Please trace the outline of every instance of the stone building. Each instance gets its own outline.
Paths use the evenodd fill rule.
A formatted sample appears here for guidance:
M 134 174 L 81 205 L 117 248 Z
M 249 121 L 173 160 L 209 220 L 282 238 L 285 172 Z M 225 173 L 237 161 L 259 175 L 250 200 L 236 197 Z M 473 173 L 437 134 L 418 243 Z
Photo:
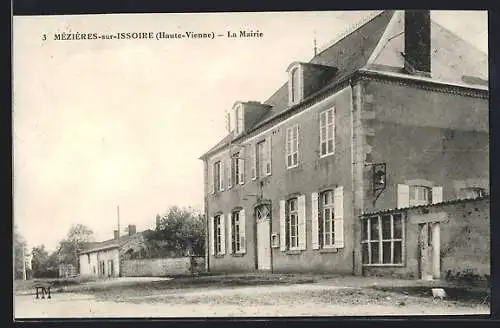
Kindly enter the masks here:
M 265 101 L 237 101 L 229 111 L 230 133 L 201 157 L 204 163 L 205 212 L 207 219 L 208 269 L 215 272 L 270 270 L 274 272 L 320 272 L 361 275 L 379 268 L 409 266 L 412 245 L 393 233 L 400 231 L 402 236 L 417 233 L 408 223 L 407 209 L 444 203 L 454 200 L 484 198 L 489 190 L 488 56 L 432 20 L 430 11 L 382 11 L 306 62 L 292 62 L 286 71 L 289 80 Z M 367 226 L 366 214 L 393 209 L 401 210 L 401 217 L 382 222 L 388 230 L 380 230 L 373 219 Z M 377 242 L 377 256 L 367 251 L 371 242 Z M 367 228 L 377 233 L 366 243 Z
M 120 236 L 117 230 L 114 231 L 114 238 L 106 241 L 96 243 L 79 253 L 79 267 L 81 276 L 116 277 L 121 276 L 120 264 L 122 260 L 130 257 L 131 254 L 137 253 L 146 248 L 145 243 L 144 232 L 136 232 L 136 225 L 128 225 L 128 234 L 125 236 Z

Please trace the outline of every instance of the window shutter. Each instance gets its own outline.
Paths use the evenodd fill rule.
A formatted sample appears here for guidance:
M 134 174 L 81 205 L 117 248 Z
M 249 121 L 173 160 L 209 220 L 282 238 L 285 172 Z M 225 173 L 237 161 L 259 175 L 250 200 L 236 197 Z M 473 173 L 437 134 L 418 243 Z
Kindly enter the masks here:
M 246 228 L 245 211 L 246 210 L 242 209 L 239 214 L 241 216 L 239 217 L 240 223 L 240 228 L 239 226 L 240 231 L 240 235 L 236 237 L 240 238 L 240 253 L 246 253 Z
M 410 194 L 409 185 L 399 184 L 397 186 L 397 208 L 404 208 L 409 207 L 410 201 Z
M 437 186 L 432 188 L 432 203 L 434 204 L 443 202 L 443 187 L 439 186 Z
M 272 141 L 271 136 L 266 137 L 267 154 L 266 173 L 267 175 L 271 175 L 272 169 Z
M 209 162 L 208 165 L 208 194 L 213 194 L 215 190 L 214 179 L 214 164 Z
M 233 160 L 231 155 L 230 153 L 229 157 L 227 169 L 227 183 L 228 189 L 232 187 L 232 182 L 233 166 L 232 164 Z
M 296 144 L 297 148 L 297 166 L 300 162 L 301 164 L 300 144 L 300 129 L 298 124 L 297 126 L 297 139 Z
M 219 179 L 220 189 L 218 190 L 223 191 L 224 189 L 224 183 L 225 169 L 224 160 L 220 160 L 220 166 Z
M 256 171 L 257 158 L 256 153 L 256 146 L 257 145 L 254 144 L 250 145 L 251 149 L 251 171 L 252 180 L 256 179 L 257 178 Z
M 336 107 L 333 107 L 332 112 L 332 120 L 333 128 L 332 126 L 333 131 L 332 132 L 333 136 L 332 145 L 332 152 L 335 153 L 335 149 L 336 135 L 336 125 L 335 121 L 336 113 Z
M 306 216 L 305 199 L 305 195 L 302 195 L 298 197 L 298 224 L 299 234 L 298 247 L 301 251 L 306 249 Z
M 208 234 L 210 245 L 210 253 L 213 257 L 215 254 L 215 245 L 214 241 L 215 237 L 214 232 L 214 218 L 212 215 L 209 219 L 209 234 Z
M 221 229 L 221 253 L 219 254 L 223 255 L 225 254 L 226 248 L 226 236 L 225 232 L 226 222 L 225 217 L 227 217 L 223 214 L 222 213 L 220 217 L 221 221 L 220 227 Z
M 343 188 L 344 187 L 340 186 L 334 189 L 334 247 L 339 248 L 344 248 L 344 227 L 343 220 L 344 216 L 343 205 Z
M 280 247 L 281 251 L 286 251 L 287 247 L 286 242 L 286 225 L 285 204 L 285 200 L 280 200 L 279 206 L 280 214 Z
M 241 150 L 240 150 L 238 162 L 239 168 L 239 182 L 240 184 L 244 184 L 245 182 L 245 149 L 243 146 Z
M 232 213 L 228 213 L 227 227 L 228 233 L 228 254 L 233 254 L 232 243 L 233 243 L 232 232 Z
M 314 192 L 311 195 L 311 220 L 312 226 L 311 224 L 312 236 L 311 242 L 312 244 L 312 249 L 319 249 L 319 226 L 318 205 L 318 193 Z

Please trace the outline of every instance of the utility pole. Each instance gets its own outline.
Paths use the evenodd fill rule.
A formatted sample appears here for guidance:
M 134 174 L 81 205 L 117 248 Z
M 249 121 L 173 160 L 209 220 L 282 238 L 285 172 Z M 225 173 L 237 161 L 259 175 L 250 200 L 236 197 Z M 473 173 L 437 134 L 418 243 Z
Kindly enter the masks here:
M 22 266 L 23 276 L 23 280 L 27 280 L 26 263 L 25 250 L 25 246 L 26 245 L 22 244 Z

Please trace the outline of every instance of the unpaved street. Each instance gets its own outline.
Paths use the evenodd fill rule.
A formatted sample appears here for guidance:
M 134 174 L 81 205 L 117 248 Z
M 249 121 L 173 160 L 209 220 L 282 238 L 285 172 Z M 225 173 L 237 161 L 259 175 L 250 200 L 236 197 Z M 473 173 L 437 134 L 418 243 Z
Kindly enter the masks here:
M 352 316 L 375 315 L 447 315 L 470 314 L 489 314 L 489 304 L 464 304 L 447 300 L 435 300 L 429 297 L 421 297 L 383 292 L 374 292 L 363 289 L 349 288 L 327 284 L 315 283 L 283 286 L 258 286 L 214 289 L 204 288 L 192 290 L 180 289 L 155 293 L 154 295 L 128 295 L 110 298 L 105 295 L 95 295 L 75 293 L 55 293 L 52 299 L 37 300 L 33 295 L 15 295 L 14 311 L 17 318 L 92 317 L 173 317 L 254 316 L 262 317 L 269 316 Z

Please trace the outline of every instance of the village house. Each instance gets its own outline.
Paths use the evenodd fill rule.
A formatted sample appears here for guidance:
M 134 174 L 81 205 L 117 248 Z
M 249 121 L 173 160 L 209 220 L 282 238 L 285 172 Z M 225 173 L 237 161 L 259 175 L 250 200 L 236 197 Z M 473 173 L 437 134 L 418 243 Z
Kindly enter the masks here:
M 306 62 L 291 62 L 286 72 L 289 80 L 263 103 L 255 101 L 237 101 L 229 111 L 229 134 L 201 157 L 204 163 L 205 212 L 207 219 L 207 268 L 214 272 L 244 272 L 269 269 L 273 272 L 318 272 L 361 275 L 378 274 L 397 274 L 427 279 L 441 278 L 445 269 L 442 256 L 444 249 L 458 257 L 456 250 L 449 249 L 451 227 L 472 222 L 470 216 L 480 218 L 470 224 L 479 225 L 489 241 L 489 181 L 488 60 L 487 55 L 432 20 L 430 11 L 384 11 L 374 15 Z M 489 260 L 489 245 L 476 250 Z M 474 245 L 466 244 L 461 249 L 475 249 Z M 473 262 L 474 254 L 466 258 Z
M 106 241 L 94 243 L 86 249 L 79 252 L 79 272 L 81 276 L 112 277 L 117 277 L 121 276 L 121 262 L 122 260 L 131 258 L 132 254 L 137 254 L 145 250 L 145 245 L 144 232 L 136 232 L 136 225 L 128 225 L 128 234 L 124 236 L 120 236 L 118 230 L 114 230 L 114 238 Z

